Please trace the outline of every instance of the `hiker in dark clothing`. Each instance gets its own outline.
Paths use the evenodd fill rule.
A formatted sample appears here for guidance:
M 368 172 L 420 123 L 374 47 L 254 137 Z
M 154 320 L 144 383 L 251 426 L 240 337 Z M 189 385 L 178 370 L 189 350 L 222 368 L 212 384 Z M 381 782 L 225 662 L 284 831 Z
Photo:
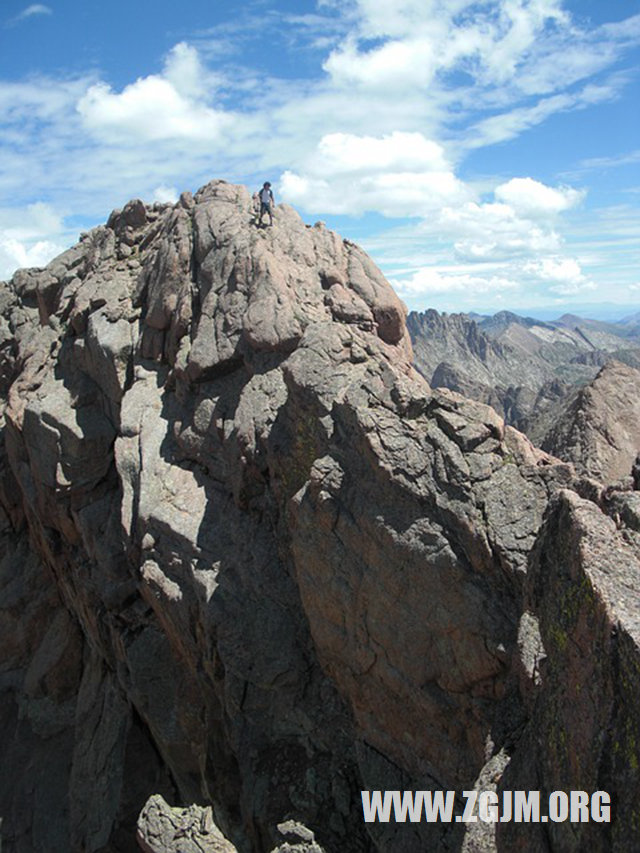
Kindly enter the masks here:
M 268 181 L 264 183 L 262 188 L 258 194 L 260 205 L 258 220 L 258 226 L 262 225 L 262 219 L 265 212 L 269 215 L 270 225 L 273 225 L 273 220 L 272 209 L 274 202 L 274 198 L 270 183 Z

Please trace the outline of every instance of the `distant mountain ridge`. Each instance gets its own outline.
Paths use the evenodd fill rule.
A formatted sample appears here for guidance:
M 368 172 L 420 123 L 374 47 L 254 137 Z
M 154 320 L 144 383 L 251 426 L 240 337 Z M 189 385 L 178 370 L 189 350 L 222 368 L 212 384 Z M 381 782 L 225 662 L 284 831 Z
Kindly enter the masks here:
M 545 321 L 503 310 L 492 316 L 440 313 L 431 309 L 422 313 L 411 312 L 406 322 L 412 339 L 416 366 L 433 387 L 446 387 L 493 406 L 510 424 L 527 433 L 535 443 L 542 443 L 551 424 L 578 390 L 593 380 L 604 365 L 613 360 L 640 369 L 640 325 L 635 314 L 615 322 L 585 319 L 576 315 L 565 314 L 553 321 Z
M 509 309 L 513 313 L 522 317 L 532 317 L 542 321 L 553 322 L 566 313 L 585 318 L 609 322 L 624 322 L 627 317 L 635 314 L 638 310 L 638 302 L 631 302 L 623 304 L 610 302 L 586 303 L 564 302 L 551 305 L 531 306 Z M 470 317 L 491 317 L 503 309 L 490 307 L 477 311 L 467 312 Z

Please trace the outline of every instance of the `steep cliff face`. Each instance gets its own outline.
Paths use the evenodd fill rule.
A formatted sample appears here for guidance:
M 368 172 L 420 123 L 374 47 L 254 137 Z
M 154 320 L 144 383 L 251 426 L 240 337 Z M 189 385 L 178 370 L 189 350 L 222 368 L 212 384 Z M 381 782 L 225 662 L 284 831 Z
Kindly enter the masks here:
M 531 701 L 529 721 L 500 786 L 504 790 L 542 790 L 545 796 L 554 791 L 607 791 L 611 798 L 611 823 L 550 821 L 545 825 L 501 824 L 497 831 L 498 849 L 513 851 L 548 850 L 576 853 L 587 850 L 627 853 L 637 850 L 640 825 L 638 794 L 640 787 L 640 719 L 637 713 L 637 699 L 640 688 L 640 588 L 638 576 L 640 549 L 640 492 L 618 493 L 611 499 L 615 521 L 603 514 L 594 504 L 570 491 L 562 491 L 552 500 L 530 562 L 522 624 L 530 623 L 534 613 L 539 631 L 539 685 Z
M 539 677 L 530 659 L 537 647 L 538 598 L 528 592 L 527 570 L 550 497 L 575 481 L 573 468 L 536 449 L 489 408 L 446 390 L 433 393 L 414 369 L 402 305 L 366 254 L 321 226 L 306 227 L 291 208 L 279 206 L 273 229 L 256 229 L 245 189 L 215 181 L 172 207 L 131 203 L 42 271 L 20 271 L 2 291 L 3 450 L 1 474 L 2 538 L 0 633 L 3 749 L 21 770 L 0 787 L 5 840 L 14 851 L 125 851 L 135 849 L 135 819 L 150 794 L 162 794 L 168 802 L 212 804 L 218 824 L 240 851 L 269 851 L 282 842 L 283 820 L 304 822 L 327 851 L 455 850 L 474 842 L 463 824 L 363 824 L 360 789 L 467 789 L 513 754 L 517 773 L 520 738 L 538 708 Z M 531 618 L 521 616 L 529 594 Z

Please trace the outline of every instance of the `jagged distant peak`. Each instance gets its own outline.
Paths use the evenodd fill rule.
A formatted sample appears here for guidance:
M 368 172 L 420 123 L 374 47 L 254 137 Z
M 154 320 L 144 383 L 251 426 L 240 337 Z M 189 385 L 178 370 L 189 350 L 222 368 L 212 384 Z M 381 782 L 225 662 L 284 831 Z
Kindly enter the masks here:
M 529 316 L 523 316 L 507 310 L 503 310 L 478 323 L 483 331 L 496 336 L 510 327 L 514 325 L 529 329 L 533 327 L 546 328 L 552 328 L 547 322 L 539 320 Z

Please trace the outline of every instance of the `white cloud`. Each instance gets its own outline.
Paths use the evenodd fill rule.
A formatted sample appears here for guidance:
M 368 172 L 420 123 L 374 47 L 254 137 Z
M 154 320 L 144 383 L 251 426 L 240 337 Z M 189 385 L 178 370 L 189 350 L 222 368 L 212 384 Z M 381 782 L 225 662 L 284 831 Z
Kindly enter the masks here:
M 434 4 L 431 0 L 357 0 L 355 5 L 359 16 L 359 25 L 361 33 L 365 38 L 377 38 L 383 36 L 397 37 L 405 35 L 424 23 L 425 19 L 432 16 Z
M 160 185 L 153 190 L 152 199 L 154 202 L 167 203 L 165 202 L 174 203 L 178 201 L 179 193 L 175 187 L 171 187 Z
M 436 268 L 425 267 L 415 271 L 410 278 L 402 279 L 391 279 L 391 283 L 400 295 L 408 297 L 463 293 L 468 296 L 481 294 L 486 295 L 518 290 L 519 286 L 518 282 L 510 278 L 498 275 L 486 276 L 468 273 L 457 273 Z
M 553 255 L 561 249 L 562 241 L 557 229 L 560 214 L 580 203 L 583 193 L 570 187 L 551 187 L 531 178 L 513 178 L 495 187 L 492 200 L 484 202 L 470 201 L 454 205 L 446 204 L 426 218 L 418 228 L 423 238 L 452 244 L 455 261 L 482 263 L 539 256 Z
M 545 258 L 541 260 L 529 262 L 524 269 L 545 280 L 553 280 L 561 282 L 574 283 L 579 283 L 584 280 L 584 276 L 581 271 L 579 263 L 573 258 Z
M 556 0 L 535 0 L 528 2 L 517 1 L 500 3 L 498 24 L 489 30 L 492 37 L 485 42 L 485 50 L 486 74 L 495 82 L 502 83 L 514 77 L 517 68 L 527 58 L 538 37 L 544 30 L 548 22 L 566 23 L 567 17 Z
M 48 204 L 41 202 L 35 202 L 23 208 L 0 208 L 0 229 L 12 239 L 23 240 L 30 240 L 54 233 L 60 233 L 63 229 L 63 221 L 61 215 Z
M 67 247 L 71 236 L 65 228 L 62 216 L 49 205 L 42 202 L 37 202 L 21 208 L 0 208 L 0 279 L 8 279 L 19 267 L 44 266 Z
M 493 115 L 474 124 L 469 130 L 466 143 L 469 148 L 480 148 L 515 138 L 524 131 L 541 123 L 555 113 L 569 109 L 574 101 L 572 97 L 563 94 L 543 99 L 533 106 L 512 108 L 509 112 Z
M 23 133 L 27 132 L 34 121 L 65 123 L 73 116 L 73 108 L 76 101 L 94 80 L 90 77 L 57 80 L 44 77 L 31 77 L 25 81 L 14 82 L 0 81 L 0 122 L 3 126 L 12 125 Z
M 29 17 L 35 15 L 41 15 L 43 14 L 48 15 L 52 15 L 52 9 L 44 4 L 32 4 L 27 7 L 20 13 L 19 17 L 24 18 Z
M 54 14 L 51 8 L 43 4 L 31 4 L 24 9 L 18 14 L 9 20 L 6 25 L 9 26 L 13 26 L 27 19 L 37 16 L 45 15 L 46 16 Z
M 580 166 L 585 169 L 602 169 L 615 168 L 640 163 L 640 148 L 623 154 L 610 156 L 589 158 L 581 161 Z
M 586 292 L 597 290 L 597 285 L 591 281 L 587 280 L 582 282 L 563 282 L 549 287 L 549 292 L 564 296 L 571 296 Z
M 581 110 L 598 103 L 616 100 L 627 81 L 625 74 L 611 75 L 602 85 L 587 84 L 582 89 L 568 93 L 556 94 L 542 98 L 532 106 L 514 107 L 505 112 L 497 113 L 475 123 L 466 134 L 465 145 L 469 148 L 479 148 L 516 138 L 525 131 L 542 123 L 556 113 Z M 557 88 L 558 73 L 557 69 L 549 68 L 549 74 L 553 76 Z M 516 95 L 512 95 L 506 102 L 517 101 Z M 550 87 L 540 86 L 536 88 L 545 90 Z
M 570 187 L 563 187 L 555 188 L 547 186 L 529 177 L 524 178 L 514 178 L 496 188 L 494 194 L 497 199 L 510 205 L 512 209 L 518 213 L 535 219 L 557 214 L 576 206 L 584 197 L 585 193 Z
M 562 295 L 572 295 L 596 289 L 596 285 L 585 276 L 578 261 L 574 258 L 550 257 L 528 262 L 524 267 L 524 271 L 543 282 L 554 282 L 549 288 L 550 292 Z
M 547 293 L 549 298 L 559 295 L 568 296 L 595 290 L 597 286 L 584 274 L 575 258 L 555 256 L 534 260 L 515 259 L 481 264 L 451 264 L 425 265 L 400 278 L 390 277 L 391 283 L 401 296 L 407 299 L 454 296 L 473 301 L 477 296 L 495 301 L 500 300 L 506 295 L 514 302 L 524 297 L 533 298 L 533 294 Z
M 561 240 L 556 231 L 519 214 L 508 204 L 491 202 L 483 203 L 470 202 L 454 208 L 450 207 L 443 208 L 436 217 L 425 222 L 422 228 L 423 232 L 453 242 L 456 257 L 461 260 L 473 260 L 478 261 L 495 260 L 557 250 Z
M 449 171 L 450 167 L 445 159 L 443 148 L 438 144 L 418 133 L 393 132 L 387 136 L 379 138 L 341 133 L 328 134 L 319 141 L 317 152 L 317 169 L 328 170 L 334 174 L 344 172 L 399 171 L 408 172 L 422 170 L 440 172 Z
M 181 42 L 173 48 L 166 61 L 163 74 L 139 78 L 119 93 L 114 93 L 108 84 L 101 82 L 91 86 L 77 104 L 77 109 L 87 129 L 95 134 L 123 144 L 135 144 L 172 139 L 210 142 L 218 138 L 222 129 L 229 123 L 229 117 L 222 111 L 211 108 L 203 99 L 209 91 L 203 82 L 207 76 L 202 69 L 195 49 Z
M 635 42 L 640 36 L 640 14 L 636 14 L 620 21 L 613 23 L 605 23 L 600 28 L 600 35 L 605 37 L 624 42 L 626 41 Z
M 471 193 L 454 174 L 446 160 L 442 147 L 418 133 L 395 133 L 379 138 L 349 134 L 331 134 L 322 138 L 315 152 L 308 157 L 301 174 L 285 170 L 280 181 L 280 192 L 285 200 L 312 212 L 358 214 L 368 211 L 376 211 L 386 216 L 422 216 L 447 204 L 462 203 Z
M 35 15 L 53 15 L 53 10 L 41 3 L 32 3 L 31 6 L 27 6 L 27 8 L 22 10 L 18 16 L 18 18 L 31 18 Z
M 378 48 L 361 53 L 352 39 L 342 45 L 340 49 L 332 52 L 323 67 L 339 86 L 357 86 L 372 89 L 379 93 L 381 89 L 404 89 L 408 84 L 411 88 L 426 86 L 432 79 L 437 67 L 431 42 L 426 39 L 407 39 L 387 42 Z
M 8 280 L 17 269 L 25 267 L 41 267 L 46 265 L 55 257 L 67 248 L 66 244 L 58 244 L 47 240 L 39 241 L 29 245 L 7 236 L 0 230 L 0 280 Z
M 384 269 L 391 265 L 390 279 L 403 297 L 415 301 L 420 298 L 443 302 L 451 298 L 497 304 L 508 298 L 514 304 L 535 294 L 546 293 L 549 299 L 557 295 L 568 296 L 596 289 L 595 283 L 583 272 L 579 259 L 565 252 L 562 238 L 555 227 L 561 214 L 579 203 L 583 195 L 570 187 L 551 187 L 531 178 L 514 178 L 495 187 L 492 200 L 483 202 L 471 201 L 455 206 L 446 206 L 427 217 L 409 233 L 399 234 L 402 244 L 396 251 L 396 260 L 385 264 L 384 249 L 378 261 Z M 378 241 L 383 245 L 392 246 L 395 235 L 391 232 Z
M 539 45 L 550 41 L 556 45 L 561 32 L 575 37 L 567 43 L 573 46 L 577 30 L 571 28 L 569 17 L 562 7 L 561 0 L 501 0 L 491 3 L 474 0 L 357 0 L 355 6 L 356 26 L 326 61 L 325 68 L 335 82 L 342 85 L 397 87 L 405 83 L 413 87 L 428 85 L 437 74 L 458 68 L 473 74 L 482 85 L 503 84 L 532 69 L 528 91 L 548 91 L 545 87 L 536 89 L 533 82 L 549 65 Z M 584 50 L 580 56 L 589 56 Z

